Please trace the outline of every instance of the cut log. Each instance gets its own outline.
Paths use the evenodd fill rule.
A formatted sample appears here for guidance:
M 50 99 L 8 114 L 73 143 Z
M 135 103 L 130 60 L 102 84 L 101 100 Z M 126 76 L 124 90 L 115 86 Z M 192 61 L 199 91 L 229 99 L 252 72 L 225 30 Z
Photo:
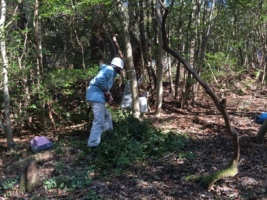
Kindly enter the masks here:
M 7 172 L 9 172 L 20 169 L 21 170 L 22 170 L 24 166 L 28 163 L 32 161 L 37 161 L 37 162 L 50 160 L 54 158 L 55 158 L 55 152 L 53 151 L 44 151 L 46 152 L 41 152 L 37 154 L 24 158 L 24 159 L 17 162 L 11 165 L 6 167 L 5 170 Z

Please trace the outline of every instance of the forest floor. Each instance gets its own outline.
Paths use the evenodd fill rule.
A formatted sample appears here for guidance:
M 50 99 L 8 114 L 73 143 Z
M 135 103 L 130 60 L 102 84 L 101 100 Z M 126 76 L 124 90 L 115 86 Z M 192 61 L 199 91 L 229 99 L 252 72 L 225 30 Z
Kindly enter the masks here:
M 116 175 L 115 173 L 110 177 L 95 178 L 87 189 L 77 190 L 73 192 L 64 194 L 60 191 L 55 192 L 47 190 L 45 191 L 43 186 L 37 187 L 32 193 L 23 195 L 19 193 L 18 189 L 13 189 L 9 196 L 4 198 L 0 196 L 0 200 L 9 199 L 110 199 L 145 199 L 149 200 L 156 199 L 168 200 L 191 199 L 204 199 L 267 200 L 267 144 L 265 139 L 264 144 L 258 144 L 255 139 L 260 124 L 255 123 L 254 119 L 258 114 L 267 110 L 267 91 L 265 87 L 258 91 L 242 91 L 242 95 L 239 95 L 225 91 L 224 96 L 227 100 L 227 108 L 232 124 L 240 134 L 240 139 L 241 157 L 238 174 L 234 177 L 226 178 L 215 183 L 209 192 L 198 183 L 184 181 L 184 177 L 191 174 L 204 174 L 223 169 L 228 165 L 233 153 L 233 147 L 232 140 L 225 128 L 223 119 L 211 100 L 206 94 L 200 96 L 196 104 L 185 109 L 178 108 L 166 95 L 164 100 L 162 113 L 160 117 L 156 117 L 151 113 L 147 113 L 146 117 L 151 119 L 154 125 L 163 131 L 176 130 L 186 134 L 191 138 L 183 149 L 184 151 L 191 152 L 196 155 L 195 159 L 182 159 L 178 152 L 174 152 L 157 160 L 148 160 L 144 163 L 133 164 L 131 171 L 124 174 Z M 39 169 L 39 174 L 47 174 L 52 173 L 56 160 L 52 160 L 41 165 Z M 9 155 L 1 152 L 0 167 L 3 166 L 12 161 Z M 0 180 L 5 181 L 11 177 L 16 175 L 16 172 L 7 174 L 0 168 Z M 68 157 L 60 159 L 70 160 L 78 155 L 72 150 Z M 72 171 L 79 170 L 80 165 L 78 164 L 72 167 Z M 16 141 L 25 142 L 29 139 L 16 138 Z M 1 138 L 0 143 L 3 147 L 5 141 Z M 93 196 L 88 194 L 93 190 Z

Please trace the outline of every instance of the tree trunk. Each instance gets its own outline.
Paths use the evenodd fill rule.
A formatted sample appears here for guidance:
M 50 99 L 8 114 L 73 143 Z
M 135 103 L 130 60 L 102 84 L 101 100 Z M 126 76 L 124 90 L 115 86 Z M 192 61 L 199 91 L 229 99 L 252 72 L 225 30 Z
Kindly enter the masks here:
M 128 12 L 120 0 L 117 0 L 117 6 L 120 13 L 122 32 L 123 30 L 123 36 L 124 44 L 126 52 L 126 64 L 128 71 L 127 72 L 128 77 L 130 81 L 132 97 L 132 103 L 133 115 L 135 118 L 139 118 L 140 116 L 139 96 L 138 89 L 138 84 L 137 82 L 135 69 L 133 61 L 133 55 L 132 46 L 130 41 L 129 26 L 129 21 L 128 23 L 129 16 Z
M 181 64 L 182 63 L 178 62 L 176 67 L 176 71 L 175 84 L 175 100 L 177 100 L 178 96 L 179 89 L 180 75 Z
M 175 92 L 174 87 L 172 75 L 172 66 L 171 57 L 167 57 L 167 64 L 169 77 L 170 87 L 170 93 L 173 97 L 174 95 L 174 90 Z
M 267 132 L 267 119 L 266 119 L 261 126 L 258 131 L 257 134 L 256 138 L 258 143 L 262 144 L 264 140 L 264 138 Z
M 158 54 L 157 71 L 157 89 L 156 106 L 156 110 L 155 114 L 158 115 L 160 115 L 161 110 L 162 106 L 163 96 L 163 65 L 164 51 L 162 47 L 163 42 L 162 39 L 162 34 L 160 30 L 158 32 Z M 158 20 L 161 24 L 162 20 L 161 7 L 159 3 L 157 2 L 156 8 L 157 18 L 158 16 Z
M 35 47 L 37 55 L 37 86 L 39 92 L 40 86 L 40 76 L 41 72 L 43 69 L 43 60 L 42 45 L 41 28 L 39 17 L 39 0 L 36 0 L 35 2 L 34 19 L 33 26 L 34 24 L 35 40 Z
M 140 44 L 141 58 L 141 67 L 144 80 L 145 78 L 145 65 L 148 61 L 147 48 L 146 36 L 145 31 L 145 24 L 144 10 L 142 9 L 140 9 L 139 14 L 140 15 L 139 22 L 139 33 L 140 41 L 139 46 Z M 142 8 L 146 8 L 145 7 L 143 0 L 139 0 L 139 4 Z
M 199 0 L 197 0 L 192 6 L 190 17 L 188 24 L 187 41 L 188 44 L 186 48 L 189 54 L 189 64 L 190 64 L 192 68 L 197 69 L 196 62 L 197 57 L 198 41 L 197 41 L 199 18 L 199 10 L 200 4 Z M 190 100 L 194 100 L 191 98 L 195 96 L 194 91 L 194 82 L 190 72 L 189 72 L 187 76 L 183 97 L 183 101 L 186 106 L 188 106 Z
M 23 83 L 22 85 L 25 96 L 25 98 L 20 99 L 18 113 L 21 114 L 23 113 L 23 109 L 26 108 L 28 108 L 31 98 L 29 85 L 28 74 L 24 74 L 26 75 L 22 75 L 22 79 Z M 18 66 L 21 71 L 22 71 L 26 70 L 26 66 L 27 48 L 28 47 L 27 44 L 29 43 L 28 38 L 29 31 L 24 31 L 26 32 L 21 31 L 21 32 L 23 35 L 22 39 L 23 38 L 24 39 L 23 43 L 23 47 L 21 47 L 20 54 L 17 59 L 18 59 Z M 19 26 L 20 30 L 24 30 L 28 27 L 26 15 L 23 10 L 25 9 L 23 4 L 21 3 L 19 7 L 20 9 L 20 11 L 19 15 L 22 16 L 19 21 L 20 21 Z M 27 122 L 27 124 L 28 126 L 32 116 L 29 116 Z M 20 121 L 20 125 L 24 125 L 24 122 Z
M 207 17 L 207 20 L 204 16 L 203 22 L 202 25 L 203 23 L 206 27 L 204 29 L 203 33 L 200 38 L 201 44 L 200 50 L 197 63 L 198 67 L 197 67 L 199 74 L 202 73 L 203 65 L 205 58 L 206 49 L 207 49 L 208 40 L 210 37 L 211 30 L 213 17 L 215 4 L 215 0 L 212 0 L 211 5 L 207 2 L 204 3 L 204 13 L 203 15 Z M 199 89 L 198 91 L 199 84 L 195 84 L 194 87 L 194 103 L 197 99 L 198 93 Z
M 4 101 L 5 109 L 4 107 L 5 117 L 5 125 L 2 123 L 7 140 L 7 146 L 8 150 L 11 150 L 15 145 L 15 144 L 11 127 L 10 110 L 10 99 L 8 83 L 8 69 L 9 67 L 8 60 L 6 52 L 5 30 L 6 10 L 6 4 L 5 0 L 1 0 L 1 9 L 0 28 L 0 43 L 1 53 L 3 65 L 3 79 L 4 97 Z

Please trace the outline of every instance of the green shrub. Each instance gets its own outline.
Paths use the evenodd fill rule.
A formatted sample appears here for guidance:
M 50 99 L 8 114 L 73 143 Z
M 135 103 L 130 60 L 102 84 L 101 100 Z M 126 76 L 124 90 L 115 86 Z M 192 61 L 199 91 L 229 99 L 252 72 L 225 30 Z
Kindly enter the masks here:
M 114 111 L 112 113 L 114 120 L 114 128 L 113 132 L 107 132 L 103 134 L 101 144 L 97 149 L 97 153 L 96 166 L 100 169 L 107 169 L 111 167 L 119 170 L 129 166 L 134 162 L 142 161 L 149 158 L 159 158 L 174 151 L 178 151 L 185 145 L 186 141 L 186 137 L 177 133 L 173 132 L 167 133 L 168 134 L 163 133 L 158 129 L 148 120 L 142 120 L 137 119 L 126 113 L 124 113 L 120 110 Z

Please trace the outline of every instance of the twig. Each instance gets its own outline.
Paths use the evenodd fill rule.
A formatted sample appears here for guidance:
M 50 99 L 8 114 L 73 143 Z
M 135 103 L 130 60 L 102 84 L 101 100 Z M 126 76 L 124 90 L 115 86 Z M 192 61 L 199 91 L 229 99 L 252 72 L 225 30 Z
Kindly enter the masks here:
M 158 160 L 163 160 L 173 155 L 174 155 L 176 154 L 173 154 L 177 152 L 175 151 L 171 152 L 170 154 L 166 155 L 163 157 Z

